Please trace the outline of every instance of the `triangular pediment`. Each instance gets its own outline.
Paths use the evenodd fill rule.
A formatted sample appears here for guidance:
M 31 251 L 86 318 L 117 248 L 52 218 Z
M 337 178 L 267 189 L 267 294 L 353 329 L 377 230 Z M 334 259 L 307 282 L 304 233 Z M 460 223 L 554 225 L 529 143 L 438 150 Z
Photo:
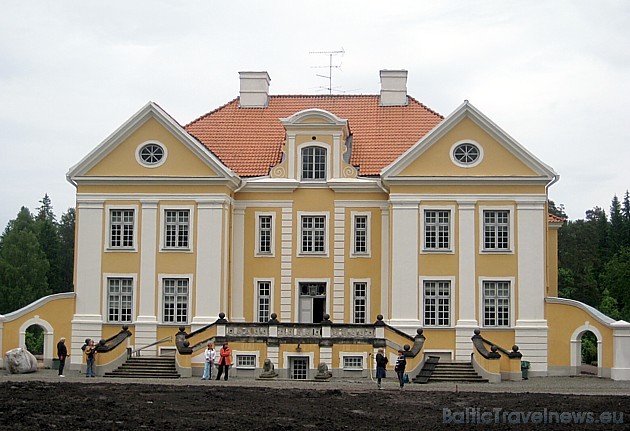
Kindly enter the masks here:
M 213 154 L 186 131 L 155 103 L 149 102 L 78 163 L 69 170 L 67 177 L 73 183 L 83 180 L 110 179 L 125 180 L 142 179 L 147 181 L 156 180 L 164 181 L 170 179 L 177 180 L 194 178 L 211 181 L 236 184 L 240 181 L 236 174 L 220 162 Z M 159 163 L 151 164 L 144 163 L 141 150 L 148 145 L 155 145 L 161 152 Z
M 509 178 L 534 179 L 548 181 L 557 177 L 552 168 L 542 162 L 474 107 L 467 101 L 456 110 L 430 132 L 381 172 L 383 180 L 398 178 L 454 178 L 469 177 L 490 179 L 495 178 Z M 473 146 L 477 151 L 475 163 L 466 164 L 461 162 L 456 156 L 455 149 L 467 144 Z

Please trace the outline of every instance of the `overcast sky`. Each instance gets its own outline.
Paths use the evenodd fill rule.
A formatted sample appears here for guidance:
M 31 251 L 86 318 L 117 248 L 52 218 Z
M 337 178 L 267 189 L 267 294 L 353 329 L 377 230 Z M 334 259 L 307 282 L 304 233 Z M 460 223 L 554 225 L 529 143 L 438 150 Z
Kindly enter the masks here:
M 550 188 L 550 199 L 565 206 L 570 219 L 584 218 L 585 211 L 597 205 L 608 211 L 613 194 L 621 198 L 630 185 L 630 116 L 626 105 L 630 99 L 630 1 L 568 1 L 366 1 L 128 1 L 82 2 L 42 1 L 3 2 L 0 18 L 0 231 L 26 205 L 34 213 L 45 193 L 50 195 L 57 217 L 74 205 L 74 188 L 65 180 L 65 173 L 149 100 L 157 102 L 182 125 L 238 96 L 240 70 L 269 71 L 272 94 L 324 94 L 326 70 L 312 67 L 328 65 L 328 56 L 309 52 L 344 50 L 346 54 L 334 57 L 333 86 L 350 94 L 376 94 L 379 90 L 379 69 L 408 69 L 408 93 L 446 117 L 466 99 L 561 176 L 560 182 Z

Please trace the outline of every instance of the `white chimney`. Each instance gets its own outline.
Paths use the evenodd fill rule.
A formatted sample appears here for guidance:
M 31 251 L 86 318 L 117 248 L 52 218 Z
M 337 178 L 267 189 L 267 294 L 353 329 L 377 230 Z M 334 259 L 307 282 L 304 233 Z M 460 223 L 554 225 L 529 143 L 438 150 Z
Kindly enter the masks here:
M 381 86 L 380 97 L 380 106 L 405 106 L 408 104 L 406 82 L 407 84 L 407 76 L 408 72 L 405 70 L 381 70 L 380 73 Z
M 240 102 L 239 106 L 242 108 L 262 108 L 268 106 L 268 101 L 270 77 L 266 71 L 260 72 L 249 72 L 239 72 L 240 82 Z

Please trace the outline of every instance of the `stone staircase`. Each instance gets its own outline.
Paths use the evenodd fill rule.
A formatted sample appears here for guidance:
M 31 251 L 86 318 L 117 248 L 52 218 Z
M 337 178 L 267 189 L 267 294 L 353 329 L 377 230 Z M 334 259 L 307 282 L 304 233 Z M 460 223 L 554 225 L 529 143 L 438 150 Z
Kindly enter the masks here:
M 174 357 L 131 357 L 122 365 L 118 368 L 110 372 L 104 374 L 104 377 L 129 378 L 166 379 L 175 379 L 180 377 L 176 369 Z
M 466 363 L 462 362 L 439 362 L 439 358 L 433 357 L 428 357 L 422 369 L 416 378 L 412 379 L 414 383 L 445 382 L 467 382 L 486 383 L 489 381 L 478 375 L 470 362 Z

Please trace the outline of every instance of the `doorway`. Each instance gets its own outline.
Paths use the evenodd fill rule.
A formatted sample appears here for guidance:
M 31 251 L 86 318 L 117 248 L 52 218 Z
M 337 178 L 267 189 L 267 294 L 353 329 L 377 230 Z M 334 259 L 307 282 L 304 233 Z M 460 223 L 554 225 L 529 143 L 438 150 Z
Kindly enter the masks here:
M 326 282 L 299 282 L 299 312 L 298 321 L 301 323 L 320 323 L 323 319 L 326 308 Z
M 290 357 L 290 378 L 293 379 L 303 380 L 307 380 L 308 376 L 309 362 L 309 357 Z

